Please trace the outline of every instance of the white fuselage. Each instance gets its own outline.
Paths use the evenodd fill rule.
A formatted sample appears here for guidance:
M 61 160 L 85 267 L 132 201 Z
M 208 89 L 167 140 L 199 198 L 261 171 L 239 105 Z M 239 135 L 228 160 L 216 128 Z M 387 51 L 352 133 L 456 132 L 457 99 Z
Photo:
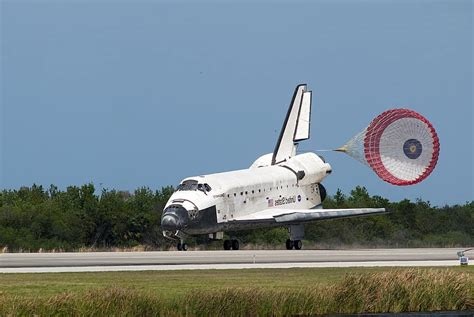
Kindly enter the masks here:
M 171 197 L 165 207 L 165 213 L 180 210 L 181 219 L 180 225 L 175 229 L 188 234 L 204 234 L 227 230 L 236 230 L 254 227 L 271 226 L 271 223 L 261 223 L 255 224 L 239 221 L 240 217 L 247 216 L 260 211 L 273 208 L 288 209 L 309 209 L 314 208 L 321 204 L 320 183 L 331 171 L 330 165 L 326 163 L 317 155 L 313 153 L 306 153 L 297 155 L 282 163 L 275 165 L 271 165 L 270 156 L 266 155 L 259 159 L 248 169 L 186 178 Z

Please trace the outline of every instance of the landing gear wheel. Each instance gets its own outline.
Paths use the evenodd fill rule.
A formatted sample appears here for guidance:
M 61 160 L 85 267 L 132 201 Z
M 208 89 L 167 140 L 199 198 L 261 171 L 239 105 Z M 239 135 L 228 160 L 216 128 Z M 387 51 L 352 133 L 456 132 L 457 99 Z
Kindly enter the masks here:
M 187 251 L 188 249 L 188 245 L 185 243 L 183 243 L 182 246 L 182 251 Z
M 183 247 L 184 246 L 180 243 L 177 244 L 177 249 L 178 251 L 182 251 Z
M 294 246 L 294 244 L 292 240 L 288 239 L 286 241 L 286 249 L 288 250 L 292 250 Z
M 302 241 L 300 240 L 296 240 L 293 242 L 295 250 L 301 250 L 302 248 Z
M 224 250 L 231 250 L 232 246 L 232 241 L 230 240 L 224 240 Z
M 237 240 L 232 240 L 231 242 L 232 250 L 239 250 L 239 241 Z

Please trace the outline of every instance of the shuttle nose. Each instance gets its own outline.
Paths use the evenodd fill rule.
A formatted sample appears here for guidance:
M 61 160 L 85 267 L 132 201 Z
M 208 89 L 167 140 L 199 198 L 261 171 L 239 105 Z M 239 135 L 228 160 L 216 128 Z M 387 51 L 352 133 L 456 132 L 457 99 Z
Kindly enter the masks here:
M 163 230 L 166 230 L 173 231 L 178 229 L 178 219 L 173 215 L 169 214 L 163 216 L 161 222 L 161 226 Z
M 179 230 L 186 226 L 188 218 L 188 212 L 183 206 L 179 205 L 171 205 L 164 210 L 161 221 L 161 226 L 163 230 L 168 231 L 174 231 Z

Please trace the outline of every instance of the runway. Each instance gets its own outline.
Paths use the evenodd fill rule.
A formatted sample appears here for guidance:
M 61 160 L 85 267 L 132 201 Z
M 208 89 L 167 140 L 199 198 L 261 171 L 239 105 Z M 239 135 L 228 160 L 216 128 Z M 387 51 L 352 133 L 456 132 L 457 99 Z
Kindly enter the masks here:
M 0 273 L 70 272 L 127 271 L 154 270 L 212 269 L 279 268 L 310 267 L 357 267 L 364 266 L 368 267 L 381 266 L 450 266 L 459 265 L 456 253 L 461 249 L 447 248 L 432 248 L 428 249 L 374 249 L 340 250 L 252 250 L 226 251 L 196 251 L 114 252 L 55 253 L 10 253 L 0 254 Z

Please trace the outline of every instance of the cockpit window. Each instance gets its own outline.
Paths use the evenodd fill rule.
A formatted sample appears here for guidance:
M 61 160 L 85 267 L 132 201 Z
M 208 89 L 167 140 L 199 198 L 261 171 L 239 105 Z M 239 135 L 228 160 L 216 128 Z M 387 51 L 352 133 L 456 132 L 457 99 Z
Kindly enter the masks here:
M 189 181 L 185 181 L 178 186 L 177 189 L 179 191 L 193 191 L 197 190 L 198 186 L 198 182 L 194 180 L 187 180 Z
M 180 184 L 177 188 L 178 191 L 194 191 L 199 190 L 204 192 L 208 192 L 211 191 L 211 187 L 206 183 L 207 184 L 201 184 L 197 182 L 199 181 L 193 180 L 187 180 Z

